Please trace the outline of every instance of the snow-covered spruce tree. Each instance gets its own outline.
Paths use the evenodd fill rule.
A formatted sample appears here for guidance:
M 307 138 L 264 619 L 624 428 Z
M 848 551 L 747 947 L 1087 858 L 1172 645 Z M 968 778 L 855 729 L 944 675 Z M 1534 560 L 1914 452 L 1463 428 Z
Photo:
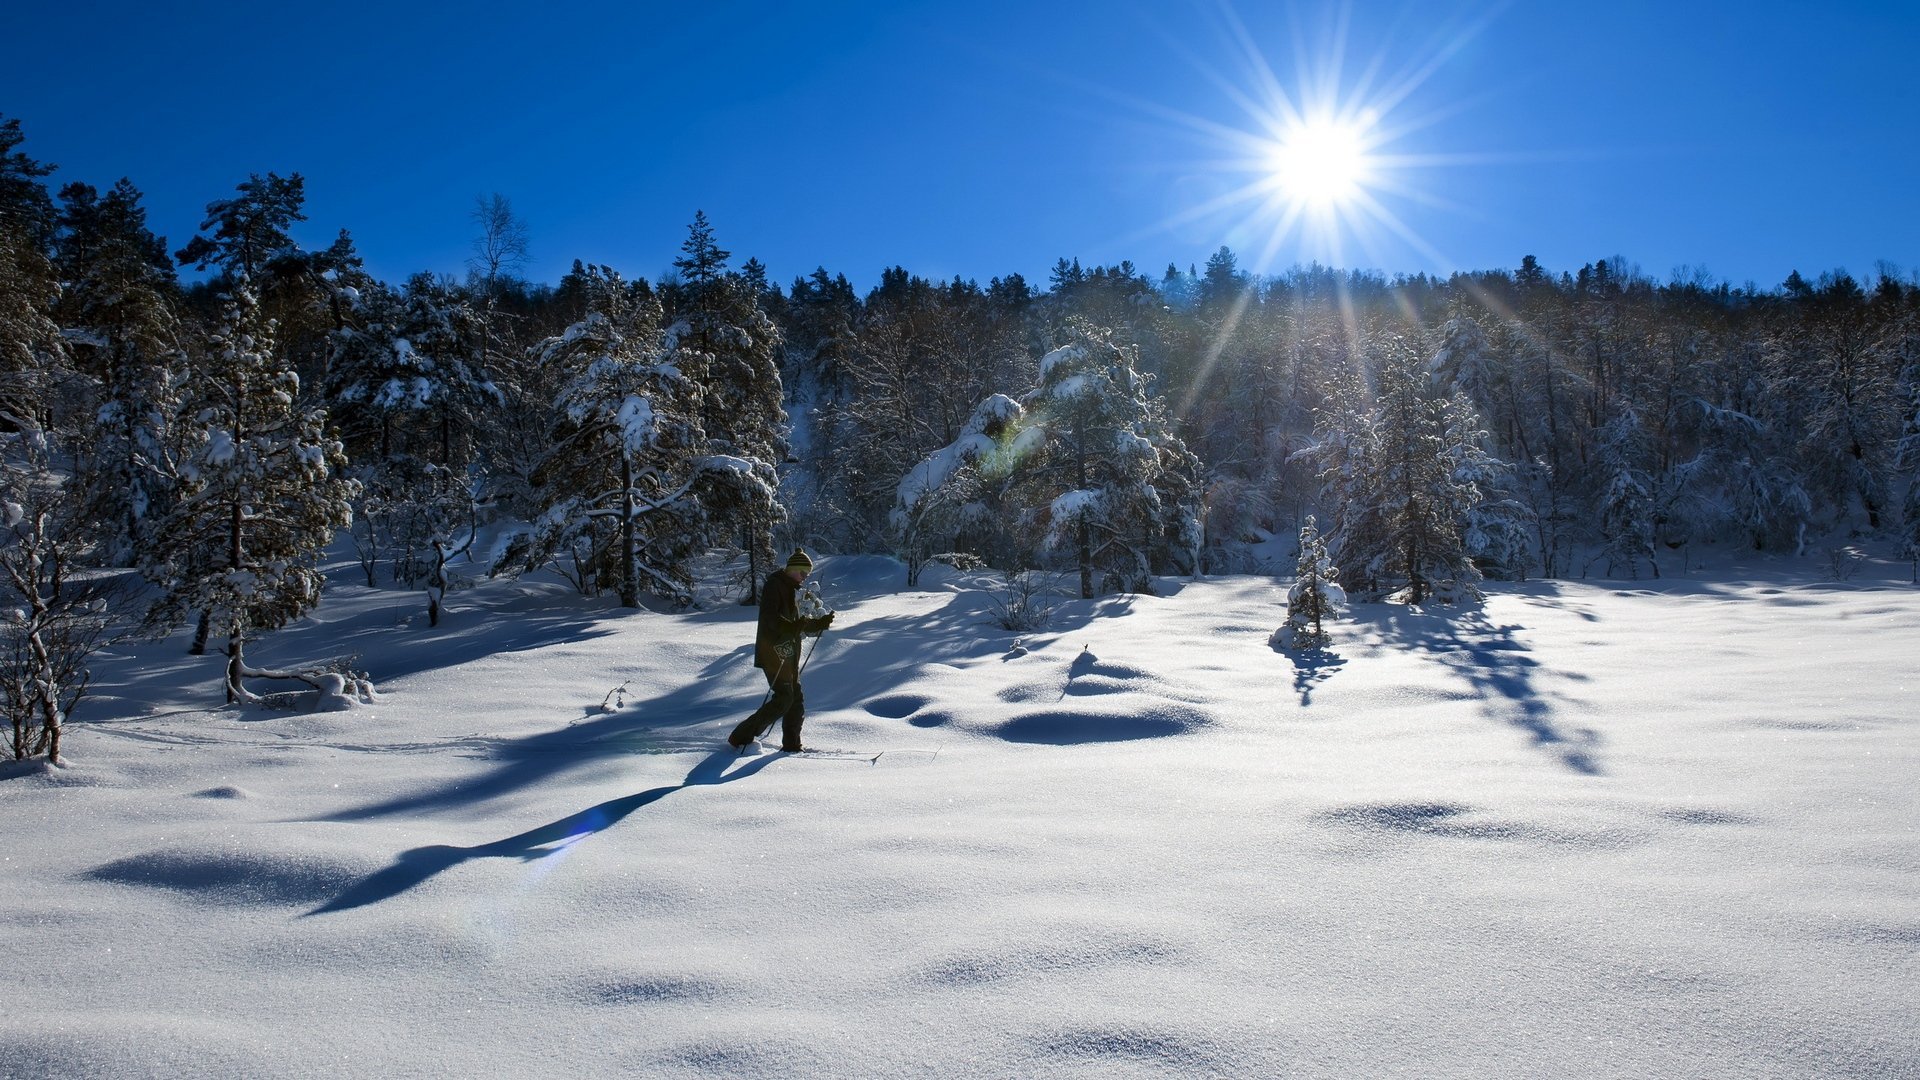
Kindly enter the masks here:
M 861 305 L 845 275 L 830 276 L 822 267 L 809 276 L 794 279 L 782 315 L 783 347 L 782 376 L 792 423 L 788 432 L 794 464 L 781 472 L 781 502 L 790 515 L 787 528 L 793 537 L 830 550 L 865 550 L 872 534 L 857 514 L 855 489 L 844 460 L 846 448 L 860 444 L 848 407 L 854 399 L 849 357 L 854 343 L 854 325 Z
M 1775 426 L 1746 410 L 1752 407 L 1746 400 L 1735 399 L 1726 407 L 1699 401 L 1704 433 L 1699 472 L 1703 488 L 1703 515 L 1716 524 L 1713 531 L 1733 532 L 1757 550 L 1797 549 L 1803 544 L 1814 506 L 1806 484 Z M 1742 396 L 1764 404 L 1767 393 L 1761 389 Z M 1758 383 L 1757 373 L 1749 382 Z
M 1337 441 L 1321 448 L 1327 486 L 1323 494 L 1339 507 L 1339 527 L 1334 536 L 1334 559 L 1351 573 L 1357 570 L 1380 592 L 1383 582 L 1405 583 L 1407 603 L 1419 604 L 1432 595 L 1476 595 L 1480 575 L 1467 549 L 1461 527 L 1481 498 L 1473 483 L 1455 473 L 1450 411 L 1471 408 L 1461 399 L 1450 400 L 1433 391 L 1425 365 L 1410 341 L 1390 332 L 1375 342 L 1379 386 L 1373 416 L 1358 424 L 1347 409 L 1337 424 L 1361 429 L 1332 431 Z
M 1446 453 L 1455 483 L 1469 485 L 1477 496 L 1461 522 L 1463 543 L 1472 562 L 1487 576 L 1510 580 L 1524 577 L 1531 560 L 1532 513 L 1512 492 L 1516 482 L 1514 467 L 1484 450 L 1489 434 L 1482 428 L 1477 412 L 1463 394 L 1456 393 L 1446 401 Z
M 325 409 L 297 407 L 299 380 L 276 351 L 272 324 L 261 319 L 255 298 L 243 278 L 231 295 L 206 355 L 196 359 L 175 424 L 191 443 L 183 461 L 177 502 L 156 526 L 153 548 L 142 569 L 163 591 L 158 614 L 164 625 L 176 625 L 191 612 L 202 612 L 206 628 L 227 637 L 226 700 L 256 701 L 244 679 L 302 677 L 248 668 L 242 644 L 251 635 L 277 628 L 310 610 L 320 599 L 322 579 L 316 563 L 337 530 L 349 527 L 356 483 L 342 475 L 347 462 L 341 444 L 327 435 Z
M 556 403 L 562 418 L 550 452 L 533 475 L 544 511 L 532 530 L 513 539 L 495 571 L 525 571 L 556 562 L 584 593 L 614 587 L 623 605 L 636 607 L 644 591 L 684 605 L 694 598 L 690 560 L 739 519 L 717 516 L 715 508 L 751 507 L 766 520 L 774 511 L 769 471 L 736 456 L 714 453 L 699 420 L 700 389 L 663 352 L 658 305 L 649 294 L 628 285 L 610 268 L 593 268 L 587 317 L 539 347 L 537 363 L 567 372 Z
M 899 480 L 887 535 L 895 554 L 906 564 L 908 588 L 916 587 L 921 569 L 934 553 L 953 544 L 963 530 L 984 525 L 992 510 L 984 504 L 985 489 L 981 473 L 1003 473 L 1007 464 L 999 458 L 1020 452 L 1002 442 L 1011 439 L 1023 413 L 1020 405 L 1005 394 L 994 394 L 979 404 L 956 440 L 926 457 Z
M 784 518 L 776 500 L 761 498 L 760 489 L 777 490 L 776 464 L 786 459 L 784 395 L 778 360 L 782 343 L 779 329 L 761 308 L 758 294 L 747 280 L 725 269 L 730 253 L 717 247 L 704 212 L 697 212 L 681 254 L 673 264 L 681 279 L 676 288 L 668 289 L 672 319 L 665 335 L 668 362 L 692 381 L 697 393 L 693 420 L 706 440 L 704 455 L 745 464 L 752 475 L 741 483 L 710 488 L 705 494 L 708 522 L 737 537 L 749 558 L 747 603 L 756 602 L 760 578 L 773 567 L 772 532 Z
M 1845 272 L 1822 276 L 1816 287 L 1796 298 L 1769 341 L 1768 369 L 1775 400 L 1787 409 L 1785 429 L 1797 429 L 1801 476 L 1821 507 L 1833 511 L 1838 525 L 1849 528 L 1863 522 L 1867 531 L 1879 531 L 1890 494 L 1893 452 L 1903 419 L 1897 385 L 1900 372 L 1895 353 L 1879 348 L 1863 289 Z
M 1323 623 L 1338 615 L 1346 597 L 1337 582 L 1338 574 L 1313 516 L 1308 515 L 1299 534 L 1299 555 L 1296 567 L 1296 578 L 1288 593 L 1288 619 L 1272 636 L 1271 644 L 1279 648 L 1304 651 L 1323 648 L 1332 640 Z
M 65 286 L 55 312 L 74 355 L 75 368 L 87 379 L 92 421 L 76 433 L 74 493 L 100 532 L 101 559 L 117 566 L 136 562 L 147 541 L 150 522 L 171 503 L 174 467 L 169 459 L 167 423 L 176 403 L 176 373 L 183 367 L 175 305 L 179 289 L 163 241 L 148 230 L 139 192 L 124 179 L 103 196 L 89 185 L 73 183 L 64 188 L 56 261 Z
M 1387 591 L 1382 581 L 1389 547 L 1383 501 L 1380 497 L 1381 450 L 1373 410 L 1364 385 L 1353 371 L 1333 371 L 1330 375 L 1329 398 L 1316 413 L 1314 443 L 1294 456 L 1312 462 L 1321 483 L 1320 503 L 1333 511 L 1332 527 L 1323 534 L 1335 559 L 1346 569 L 1348 580 L 1371 598 Z
M 461 549 L 456 534 L 474 525 L 475 439 L 489 409 L 503 403 L 502 395 L 471 354 L 481 337 L 474 313 L 463 297 L 430 274 L 419 274 L 399 297 L 378 286 L 360 292 L 347 325 L 334 333 L 332 394 L 365 494 L 356 534 L 370 578 L 372 557 L 383 548 L 393 551 L 393 579 L 411 585 L 429 579 L 429 623 L 436 625 L 446 582 L 446 554 Z
M 1657 579 L 1660 575 L 1653 551 L 1654 505 L 1646 463 L 1648 455 L 1647 440 L 1637 412 L 1623 400 L 1614 416 L 1599 431 L 1593 466 L 1599 484 L 1597 515 L 1609 570 L 1637 580 L 1641 563 L 1645 563 Z
M 1069 322 L 1069 343 L 1047 353 L 1040 362 L 1040 385 L 1023 397 L 1022 429 L 1013 436 L 1016 449 L 1003 459 L 1020 500 L 1043 529 L 1043 546 L 1072 553 L 1084 599 L 1096 595 L 1095 570 L 1101 571 L 1099 585 L 1135 590 L 1147 589 L 1156 551 L 1163 550 L 1170 519 L 1181 536 L 1198 536 L 1197 503 L 1167 509 L 1159 485 L 1165 465 L 1156 439 L 1171 449 L 1182 449 L 1158 417 L 1159 403 L 1148 396 L 1148 378 L 1135 370 L 1134 349 L 1117 345 L 1103 329 L 1077 319 Z M 1190 496 L 1197 495 L 1197 484 L 1188 476 L 1182 486 Z
M 1900 482 L 1904 488 L 1903 516 L 1899 535 L 1901 556 L 1913 562 L 1913 581 L 1920 585 L 1920 313 L 1907 313 L 1896 328 L 1891 328 L 1887 347 L 1898 352 L 1901 366 L 1901 384 L 1905 417 L 1895 455 Z

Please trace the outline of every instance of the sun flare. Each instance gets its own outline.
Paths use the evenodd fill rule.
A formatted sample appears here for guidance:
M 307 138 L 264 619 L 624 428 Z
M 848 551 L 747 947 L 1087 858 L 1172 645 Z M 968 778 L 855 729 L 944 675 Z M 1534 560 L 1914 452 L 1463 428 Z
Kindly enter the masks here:
M 1270 153 L 1273 182 L 1289 201 L 1308 209 L 1325 213 L 1342 208 L 1361 194 L 1372 174 L 1364 128 L 1360 124 L 1316 119 L 1299 125 L 1286 132 L 1274 145 Z
M 1433 144 L 1440 126 L 1466 106 L 1432 99 L 1424 86 L 1482 31 L 1491 17 L 1453 22 L 1439 35 L 1412 48 L 1385 35 L 1371 56 L 1350 55 L 1352 18 L 1338 13 L 1316 31 L 1296 23 L 1292 28 L 1292 62 L 1277 71 L 1266 50 L 1288 44 L 1283 31 L 1266 30 L 1265 42 L 1241 21 L 1230 0 L 1222 0 L 1216 24 L 1231 52 L 1221 60 L 1192 53 L 1195 69 L 1243 114 L 1239 123 L 1143 102 L 1144 107 L 1170 121 L 1170 130 L 1209 151 L 1179 163 L 1178 205 L 1154 231 L 1171 230 L 1209 244 L 1217 236 L 1256 274 L 1308 260 L 1338 266 L 1360 261 L 1382 264 L 1405 256 L 1389 254 L 1397 247 L 1408 248 L 1436 268 L 1451 263 L 1404 213 L 1403 206 L 1464 213 L 1421 175 L 1431 169 L 1491 161 L 1489 155 L 1441 149 Z

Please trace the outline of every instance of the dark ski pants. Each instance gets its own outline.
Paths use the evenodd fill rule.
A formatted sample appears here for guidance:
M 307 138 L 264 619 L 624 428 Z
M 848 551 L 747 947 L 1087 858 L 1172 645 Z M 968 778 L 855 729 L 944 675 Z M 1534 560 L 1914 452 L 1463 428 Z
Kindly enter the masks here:
M 771 693 L 767 700 L 734 730 L 729 738 L 729 743 L 740 748 L 758 739 L 771 729 L 776 720 L 782 721 L 782 747 L 790 752 L 801 748 L 801 729 L 804 718 L 804 695 L 795 673 L 790 668 L 790 664 L 783 664 L 778 670 L 764 670 L 769 682 Z

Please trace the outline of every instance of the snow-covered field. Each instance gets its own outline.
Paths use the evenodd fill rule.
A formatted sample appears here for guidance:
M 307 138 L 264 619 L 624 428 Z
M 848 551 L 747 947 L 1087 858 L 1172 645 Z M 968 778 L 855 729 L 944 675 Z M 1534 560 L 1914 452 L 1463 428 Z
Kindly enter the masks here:
M 1678 581 L 1496 585 L 1484 607 L 1454 610 L 1362 605 L 1336 627 L 1333 652 L 1303 666 L 1267 646 L 1285 592 L 1268 577 L 1165 583 L 1165 594 L 1065 603 L 1047 631 L 1018 637 L 991 624 L 989 595 L 938 568 L 907 593 L 895 563 L 838 557 L 817 575 L 841 615 L 807 672 L 810 744 L 879 757 L 733 756 L 721 740 L 765 688 L 748 658 L 752 610 L 620 613 L 543 584 L 494 582 L 456 596 L 444 626 L 428 629 L 417 596 L 342 585 L 314 617 L 248 651 L 264 664 L 356 650 L 385 696 L 377 706 L 331 713 L 218 708 L 219 659 L 184 657 L 184 638 L 119 651 L 67 735 L 67 768 L 9 768 L 0 784 L 1 1076 L 853 1076 L 1920 1076 L 1920 598 L 1903 565 L 1874 564 L 1848 584 L 1822 583 L 1811 560 L 1732 567 Z

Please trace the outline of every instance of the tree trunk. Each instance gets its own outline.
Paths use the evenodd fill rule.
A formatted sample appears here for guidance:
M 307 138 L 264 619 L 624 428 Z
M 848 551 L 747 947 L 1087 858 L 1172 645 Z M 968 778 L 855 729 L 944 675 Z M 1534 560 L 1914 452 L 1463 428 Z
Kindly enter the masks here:
M 430 627 L 437 627 L 440 619 L 443 598 L 448 579 L 446 568 L 449 557 L 448 546 L 437 537 L 433 540 L 436 555 L 434 567 L 429 580 L 428 596 L 429 618 Z
M 229 635 L 225 698 L 226 702 L 230 704 L 244 699 L 246 695 L 242 681 L 244 671 L 243 648 L 241 635 L 237 626 Z
M 757 519 L 749 514 L 745 536 L 747 551 L 749 558 L 749 587 L 746 603 L 755 605 L 759 603 L 758 589 L 762 576 L 759 571 L 759 562 L 760 546 L 757 528 Z
M 211 629 L 210 611 L 202 610 L 199 615 L 195 634 L 189 650 L 190 655 L 198 656 L 205 655 Z
M 622 453 L 622 495 L 620 593 L 620 602 L 624 607 L 639 608 L 636 565 L 637 553 L 634 531 L 635 506 L 631 456 Z

